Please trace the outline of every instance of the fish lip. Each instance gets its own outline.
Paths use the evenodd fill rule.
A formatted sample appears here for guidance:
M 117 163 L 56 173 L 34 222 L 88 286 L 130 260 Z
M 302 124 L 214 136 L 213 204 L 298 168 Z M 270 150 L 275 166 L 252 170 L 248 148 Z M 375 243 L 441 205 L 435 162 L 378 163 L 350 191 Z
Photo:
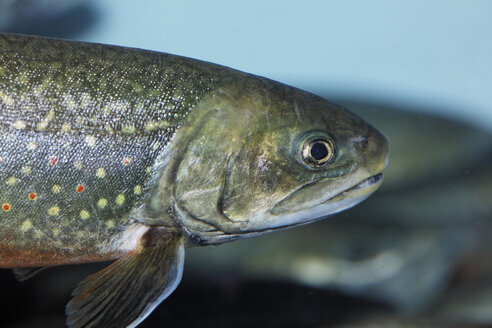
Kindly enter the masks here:
M 327 199 L 318 203 L 318 205 L 325 204 L 330 202 L 336 198 L 357 190 L 362 189 L 369 188 L 374 186 L 378 184 L 381 184 L 383 176 L 383 170 L 381 172 L 374 174 L 354 185 L 348 188 L 343 190 Z M 269 210 L 269 213 L 273 215 L 283 215 L 286 213 L 282 212 L 276 212 L 276 207 L 297 192 L 310 186 L 314 185 L 321 181 L 312 182 L 304 185 L 292 193 L 288 196 L 277 203 L 273 208 Z
M 357 184 L 349 188 L 344 190 L 330 198 L 319 204 L 325 204 L 331 202 L 337 198 L 350 193 L 356 191 L 360 189 L 368 189 L 382 183 L 383 178 L 384 176 L 382 171 L 369 177 L 363 180 Z M 303 222 L 290 225 L 288 226 L 294 226 L 314 222 L 327 216 L 322 217 L 313 219 Z M 377 188 L 366 196 L 369 197 Z M 331 214 L 326 215 L 330 216 L 336 213 Z
M 381 172 L 374 175 L 373 175 L 359 183 L 352 187 L 347 189 L 327 200 L 326 202 L 328 202 L 334 198 L 342 194 L 360 189 L 361 189 L 375 185 L 382 182 L 383 178 L 383 172 Z
M 355 185 L 335 195 L 322 203 L 320 204 L 325 204 L 335 200 L 339 197 L 343 197 L 345 195 L 349 194 L 358 190 L 369 189 L 376 187 L 375 189 L 371 191 L 367 194 L 366 198 L 370 196 L 373 192 L 377 190 L 382 183 L 384 177 L 383 172 L 381 172 L 371 176 L 367 178 Z

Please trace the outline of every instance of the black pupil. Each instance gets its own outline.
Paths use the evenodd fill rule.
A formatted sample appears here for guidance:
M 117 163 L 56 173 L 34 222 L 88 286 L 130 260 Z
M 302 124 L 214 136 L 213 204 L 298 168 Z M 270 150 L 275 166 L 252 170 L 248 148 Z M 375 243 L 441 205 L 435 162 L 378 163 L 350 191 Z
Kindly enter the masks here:
M 319 161 L 320 160 L 324 159 L 328 155 L 328 151 L 327 147 L 324 143 L 318 142 L 316 142 L 312 147 L 310 151 L 312 158 Z

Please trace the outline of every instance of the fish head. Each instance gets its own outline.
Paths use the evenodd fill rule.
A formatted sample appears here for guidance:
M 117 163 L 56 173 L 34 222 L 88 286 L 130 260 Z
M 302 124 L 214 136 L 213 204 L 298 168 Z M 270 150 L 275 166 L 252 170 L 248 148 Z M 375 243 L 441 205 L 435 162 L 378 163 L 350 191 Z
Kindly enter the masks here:
M 190 139 L 176 173 L 173 195 L 174 210 L 182 227 L 201 244 L 212 244 L 260 234 L 273 230 L 290 227 L 311 222 L 352 207 L 372 194 L 382 183 L 383 172 L 389 161 L 389 142 L 386 137 L 362 119 L 344 108 L 312 94 L 268 80 L 259 79 L 252 82 L 248 81 L 218 90 L 199 106 L 205 106 L 208 110 L 207 117 Z

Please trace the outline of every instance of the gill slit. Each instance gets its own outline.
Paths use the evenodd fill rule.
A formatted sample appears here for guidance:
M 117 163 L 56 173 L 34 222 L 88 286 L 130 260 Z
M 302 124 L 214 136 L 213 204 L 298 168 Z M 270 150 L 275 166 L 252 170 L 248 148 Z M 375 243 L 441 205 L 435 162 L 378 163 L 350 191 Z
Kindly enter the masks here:
M 232 170 L 231 168 L 231 164 L 232 154 L 230 154 L 227 159 L 224 172 L 223 181 L 219 191 L 219 196 L 217 200 L 216 207 L 217 214 L 224 220 L 229 222 L 233 222 L 233 220 L 228 217 L 224 212 L 223 208 L 224 204 L 224 198 L 226 189 L 228 185 L 228 178 L 230 175 Z

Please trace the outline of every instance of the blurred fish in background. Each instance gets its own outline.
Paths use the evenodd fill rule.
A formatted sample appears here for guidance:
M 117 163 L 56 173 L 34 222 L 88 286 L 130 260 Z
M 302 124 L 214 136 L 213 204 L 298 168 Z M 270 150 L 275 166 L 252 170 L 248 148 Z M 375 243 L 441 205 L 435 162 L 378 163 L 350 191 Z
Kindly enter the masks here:
M 93 27 L 97 22 L 98 18 L 97 11 L 90 1 L 84 0 L 2 0 L 0 3 L 0 31 L 6 32 L 37 35 L 42 36 L 62 38 L 73 38 L 85 33 Z
M 174 294 L 141 327 L 173 326 L 257 327 L 468 327 L 492 324 L 492 132 L 481 127 L 434 114 L 424 106 L 413 107 L 403 103 L 367 102 L 333 98 L 333 91 L 327 90 L 327 97 L 351 109 L 387 135 L 391 141 L 391 162 L 380 190 L 364 203 L 348 211 L 314 224 L 220 246 L 190 249 L 188 253 L 184 281 Z M 0 270 L 2 327 L 62 327 L 64 323 L 63 305 L 69 300 L 72 287 L 77 281 L 106 264 L 52 268 L 49 274 L 42 274 L 22 284 L 16 282 L 9 270 Z M 0 4 L 0 31 L 76 39 L 83 38 L 90 30 L 97 34 L 97 25 L 106 18 L 92 1 L 28 0 L 2 0 Z

